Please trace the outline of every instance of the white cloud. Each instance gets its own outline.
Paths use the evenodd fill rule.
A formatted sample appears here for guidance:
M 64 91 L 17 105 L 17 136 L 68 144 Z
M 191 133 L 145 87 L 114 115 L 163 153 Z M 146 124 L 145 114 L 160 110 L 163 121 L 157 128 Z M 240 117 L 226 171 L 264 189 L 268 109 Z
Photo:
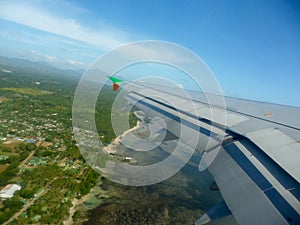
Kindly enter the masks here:
M 87 64 L 81 61 L 75 60 L 74 59 L 58 57 L 53 55 L 50 55 L 38 52 L 34 50 L 31 50 L 31 51 L 33 58 L 31 58 L 35 61 L 46 61 L 50 63 L 51 64 L 58 66 L 64 65 L 68 65 L 72 67 L 70 68 L 86 68 L 87 66 Z
M 74 18 L 65 18 L 64 16 L 56 15 L 27 2 L 17 1 L 0 1 L 0 18 L 11 21 L 44 31 L 55 34 L 61 35 L 80 41 L 91 44 L 106 50 L 117 46 L 127 42 L 127 35 L 123 32 L 117 29 L 109 27 L 109 29 L 95 30 L 89 28 L 83 25 Z
M 86 63 L 83 62 L 70 59 L 67 59 L 67 63 L 70 64 L 74 66 L 82 67 L 86 67 L 87 66 Z
M 56 61 L 57 57 L 55 56 L 44 54 L 37 52 L 33 50 L 32 49 L 31 53 L 41 59 L 48 60 L 46 61 L 52 62 Z
M 6 69 L 2 69 L 1 71 L 7 73 L 12 73 L 12 71 Z
M 176 84 L 179 88 L 184 89 L 184 85 L 180 84 L 181 83 L 176 83 Z

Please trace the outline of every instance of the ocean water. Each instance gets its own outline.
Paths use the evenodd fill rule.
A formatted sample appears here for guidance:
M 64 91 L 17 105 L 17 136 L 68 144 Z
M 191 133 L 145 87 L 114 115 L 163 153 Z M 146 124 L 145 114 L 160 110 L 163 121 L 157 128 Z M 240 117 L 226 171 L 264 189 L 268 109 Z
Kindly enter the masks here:
M 194 154 L 189 163 L 182 168 L 177 174 L 167 180 L 157 184 L 147 186 L 137 187 L 126 186 L 114 183 L 102 177 L 99 187 L 101 191 L 97 193 L 93 200 L 95 205 L 99 200 L 100 206 L 88 211 L 89 219 L 83 224 L 88 225 L 96 224 L 107 225 L 124 224 L 142 225 L 155 224 L 160 225 L 164 224 L 191 225 L 204 213 L 215 204 L 223 200 L 218 191 L 210 191 L 209 187 L 213 181 L 212 177 L 207 171 L 199 172 L 197 167 L 200 159 L 200 154 Z M 87 201 L 87 205 L 92 204 Z
M 199 153 L 195 151 L 188 163 L 178 172 L 170 178 L 160 183 L 146 186 L 136 187 L 117 184 L 101 176 L 98 187 L 94 189 L 94 193 L 85 203 L 88 214 L 88 219 L 83 225 L 193 225 L 197 219 L 213 206 L 223 200 L 219 191 L 213 191 L 209 190 L 209 186 L 214 182 L 213 178 L 208 171 L 199 172 L 198 167 L 201 157 Z M 149 131 L 142 114 L 138 117 L 142 122 L 138 124 L 136 128 L 131 132 L 142 138 L 134 143 L 132 143 L 132 139 L 125 139 L 130 136 L 127 130 L 120 136 L 107 148 L 108 152 L 113 152 L 115 157 L 119 158 L 132 157 L 134 165 L 144 166 L 156 163 L 164 159 L 169 156 L 177 145 L 177 140 L 170 141 L 162 144 L 150 151 L 140 151 L 132 150 L 137 148 L 146 149 L 153 143 L 148 142 Z M 217 222 L 210 223 L 211 225 L 232 224 L 232 218 L 227 218 Z M 132 148 L 124 145 L 125 142 L 136 147 Z

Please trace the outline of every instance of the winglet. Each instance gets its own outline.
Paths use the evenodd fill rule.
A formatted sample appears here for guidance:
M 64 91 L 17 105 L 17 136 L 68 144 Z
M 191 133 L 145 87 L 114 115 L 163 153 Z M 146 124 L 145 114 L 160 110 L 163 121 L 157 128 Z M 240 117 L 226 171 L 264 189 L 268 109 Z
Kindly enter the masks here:
M 113 90 L 116 91 L 118 90 L 119 86 L 119 84 L 123 82 L 123 80 L 117 78 L 112 76 L 107 77 L 113 82 Z

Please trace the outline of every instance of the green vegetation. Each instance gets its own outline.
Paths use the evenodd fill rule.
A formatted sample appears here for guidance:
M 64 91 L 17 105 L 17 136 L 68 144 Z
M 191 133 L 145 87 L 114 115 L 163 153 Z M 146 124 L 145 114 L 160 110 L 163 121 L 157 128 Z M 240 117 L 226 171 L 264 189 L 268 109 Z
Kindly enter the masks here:
M 23 189 L 16 192 L 12 199 L 0 199 L 0 225 L 8 220 L 17 212 L 23 210 L 21 214 L 14 219 L 13 224 L 30 224 L 34 223 L 45 224 L 61 224 L 69 217 L 69 210 L 72 205 L 73 198 L 79 199 L 90 191 L 96 184 L 99 174 L 87 165 L 80 152 L 73 137 L 72 126 L 72 102 L 74 93 L 79 76 L 70 72 L 62 71 L 37 65 L 17 65 L 17 63 L 2 62 L 2 66 L 13 72 L 11 75 L 0 71 L 0 137 L 0 189 L 11 183 L 19 184 Z M 105 98 L 105 104 L 100 107 L 107 113 L 108 102 Z M 107 135 L 107 141 L 112 140 L 113 136 L 109 131 Z M 78 219 L 80 215 L 79 211 L 73 215 L 74 220 Z M 100 117 L 109 118 L 103 113 Z M 4 59 L 0 57 L 0 62 Z M 111 96 L 108 92 L 107 97 Z
M 4 161 L 10 165 L 1 173 L 0 174 L 0 186 L 4 186 L 9 183 L 7 182 L 10 180 L 14 177 L 16 176 L 19 171 L 19 167 L 18 169 L 19 163 L 19 159 L 16 157 L 13 158 L 11 157 Z
M 1 208 L 0 215 L 0 222 L 1 224 L 6 221 L 23 207 L 23 203 L 21 201 L 18 197 L 14 197 L 9 200 L 4 201 L 3 203 L 3 207 Z
M 56 70 L 52 68 L 36 65 L 2 62 L 2 67 L 14 72 L 10 74 L 0 72 L 0 183 L 1 190 L 6 184 L 17 183 L 23 188 L 16 192 L 11 200 L 0 200 L 0 223 L 7 221 L 17 212 L 21 211 L 20 216 L 14 218 L 13 224 L 60 224 L 69 217 L 69 210 L 74 199 L 79 199 L 90 192 L 91 188 L 95 186 L 100 175 L 87 165 L 74 139 L 72 124 L 72 105 L 73 97 L 79 76 L 70 72 Z M 108 144 L 116 137 L 111 124 L 111 107 L 117 93 L 113 91 L 111 86 L 104 86 L 101 95 L 101 99 L 97 100 L 95 115 L 96 125 L 102 143 Z M 129 113 L 129 122 L 131 127 L 135 126 L 137 121 L 135 116 Z M 80 220 L 82 214 L 78 209 L 72 216 L 74 221 Z M 105 166 L 106 156 L 98 157 L 99 164 Z M 124 112 L 120 112 L 120 116 L 124 116 Z M 5 59 L 0 57 L 0 62 Z M 84 108 L 82 113 L 87 113 Z
M 101 100 L 99 97 L 98 99 L 96 107 L 95 115 L 96 121 L 96 126 L 99 134 L 103 136 L 102 140 L 101 138 L 102 143 L 109 143 L 116 137 L 112 126 L 111 117 L 111 111 L 112 105 L 118 93 L 119 92 L 112 91 L 112 87 L 110 86 L 104 86 L 99 96 L 101 96 Z M 121 116 L 125 116 L 123 117 L 129 118 L 129 124 L 130 128 L 134 127 L 137 123 L 138 119 L 132 114 L 134 113 L 129 113 L 129 115 L 127 115 L 123 112 L 119 112 Z
M 19 193 L 20 197 L 27 199 L 33 198 L 35 193 L 35 191 L 31 189 L 27 188 L 29 189 L 22 189 Z
M 79 217 L 80 219 L 81 213 L 78 209 L 74 214 L 73 217 L 72 217 L 74 222 L 76 222 L 78 219 Z
M 22 94 L 31 95 L 37 96 L 39 95 L 43 95 L 47 93 L 47 92 L 36 89 L 26 88 L 0 88 L 0 90 L 6 91 L 10 91 Z

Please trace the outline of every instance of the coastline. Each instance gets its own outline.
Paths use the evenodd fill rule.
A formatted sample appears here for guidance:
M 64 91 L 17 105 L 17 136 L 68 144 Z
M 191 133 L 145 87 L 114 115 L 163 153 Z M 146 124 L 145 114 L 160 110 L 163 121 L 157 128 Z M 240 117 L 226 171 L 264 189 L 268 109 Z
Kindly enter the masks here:
M 138 187 L 121 185 L 108 180 L 100 175 L 98 184 L 91 189 L 85 200 L 80 203 L 76 208 L 82 212 L 79 220 L 72 224 L 94 225 L 98 224 L 109 225 L 119 224 L 120 225 L 136 224 L 143 225 L 153 224 L 160 225 L 183 224 L 192 225 L 206 211 L 222 199 L 219 193 L 209 191 L 208 187 L 214 181 L 208 172 L 199 173 L 197 166 L 200 160 L 199 155 L 194 155 L 189 163 L 179 172 L 167 180 L 160 183 L 147 186 Z M 117 155 L 122 143 L 121 139 L 131 132 L 135 132 L 136 135 L 139 135 L 138 129 L 141 129 L 141 134 L 144 130 L 144 125 L 147 123 L 143 117 L 135 126 L 114 139 L 105 149 L 108 154 Z
M 85 201 L 87 200 L 88 196 L 91 193 L 89 193 L 83 196 L 79 199 L 74 198 L 72 201 L 72 206 L 69 210 L 69 217 L 65 220 L 63 222 L 64 225 L 70 225 L 74 224 L 73 217 L 76 211 L 84 202 Z
M 63 222 L 64 225 L 71 225 L 76 223 L 77 224 L 73 219 L 74 214 L 78 210 L 80 210 L 84 215 L 80 217 L 80 224 L 86 220 L 87 218 L 86 213 L 100 206 L 106 202 L 98 199 L 98 198 L 100 194 L 102 198 L 108 198 L 110 197 L 109 193 L 108 196 L 105 191 L 100 188 L 100 186 L 104 183 L 102 182 L 101 181 L 101 175 L 100 173 L 99 180 L 96 185 L 92 188 L 91 189 L 89 193 L 83 196 L 79 199 L 74 198 L 72 202 L 72 206 L 69 210 L 69 217 L 65 220 Z M 121 139 L 128 134 L 137 130 L 140 128 L 143 122 L 144 116 L 139 114 L 138 112 L 134 112 L 134 115 L 140 120 L 138 120 L 136 125 L 115 138 L 111 143 L 103 148 L 103 152 L 104 151 L 109 154 L 112 155 L 116 154 L 117 152 L 116 148 L 121 144 Z

